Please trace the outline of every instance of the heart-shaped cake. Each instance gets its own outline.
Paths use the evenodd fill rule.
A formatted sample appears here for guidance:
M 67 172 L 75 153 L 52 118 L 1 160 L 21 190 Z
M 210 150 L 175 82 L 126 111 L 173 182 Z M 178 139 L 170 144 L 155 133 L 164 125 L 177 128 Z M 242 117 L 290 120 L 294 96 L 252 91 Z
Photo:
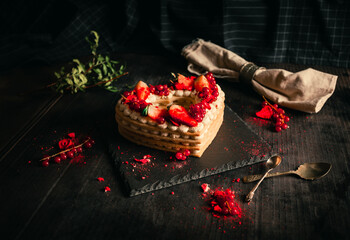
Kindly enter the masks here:
M 149 86 L 142 81 L 138 82 L 133 90 L 124 92 L 115 109 L 119 133 L 127 139 L 137 144 L 153 148 L 167 151 L 176 152 L 186 149 L 190 151 L 191 156 L 200 157 L 215 137 L 223 121 L 224 109 L 225 106 L 224 101 L 225 97 L 224 93 L 216 82 L 211 72 L 205 75 L 186 77 L 180 74 L 174 76 L 174 80 L 167 84 L 163 85 Z

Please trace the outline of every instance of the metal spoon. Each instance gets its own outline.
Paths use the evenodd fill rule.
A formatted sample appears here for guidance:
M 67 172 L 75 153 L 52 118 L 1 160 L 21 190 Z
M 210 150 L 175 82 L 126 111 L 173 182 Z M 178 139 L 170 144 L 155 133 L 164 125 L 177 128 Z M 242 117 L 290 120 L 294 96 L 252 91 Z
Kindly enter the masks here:
M 277 155 L 275 155 L 273 156 L 267 160 L 266 165 L 268 169 L 264 175 L 260 179 L 260 180 L 254 187 L 247 195 L 245 201 L 246 199 L 246 203 L 247 202 L 251 201 L 253 197 L 256 190 L 265 177 L 267 176 L 269 172 L 280 164 L 282 160 L 281 156 Z
M 332 166 L 331 164 L 327 163 L 319 162 L 321 163 L 305 163 L 299 166 L 297 170 L 295 171 L 293 170 L 284 172 L 280 172 L 272 173 L 267 175 L 266 178 L 271 177 L 285 175 L 291 174 L 295 174 L 302 178 L 303 179 L 309 180 L 313 180 L 318 179 L 326 175 L 330 170 Z M 262 178 L 263 175 L 250 175 L 243 177 L 243 182 L 247 183 L 251 182 L 256 181 Z

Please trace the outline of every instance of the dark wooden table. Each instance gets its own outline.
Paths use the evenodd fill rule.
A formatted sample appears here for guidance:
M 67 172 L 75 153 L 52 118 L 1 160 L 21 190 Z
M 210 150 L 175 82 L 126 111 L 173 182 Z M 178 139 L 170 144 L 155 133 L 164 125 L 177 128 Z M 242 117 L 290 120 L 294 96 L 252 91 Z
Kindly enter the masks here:
M 217 80 L 227 95 L 226 102 L 256 133 L 270 143 L 274 150 L 284 156 L 278 171 L 294 169 L 304 162 L 328 162 L 333 166 L 329 174 L 319 180 L 307 181 L 294 176 L 288 176 L 266 179 L 259 188 L 252 202 L 248 205 L 242 201 L 254 184 L 246 184 L 234 180 L 249 174 L 263 173 L 264 164 L 257 164 L 131 198 L 127 197 L 108 150 L 108 144 L 116 138 L 117 128 L 114 118 L 114 104 L 119 95 L 100 89 L 92 89 L 85 93 L 62 96 L 48 89 L 30 93 L 20 94 L 49 84 L 54 80 L 53 72 L 61 66 L 40 66 L 15 69 L 0 75 L 0 234 L 2 239 L 350 239 L 350 83 L 349 70 L 329 67 L 314 67 L 339 76 L 336 91 L 319 113 L 313 115 L 286 109 L 287 115 L 291 117 L 290 129 L 276 134 L 264 120 L 257 120 L 254 115 L 263 100 L 252 90 L 240 84 Z M 186 63 L 181 57 L 122 54 L 114 57 L 126 62 L 129 75 L 120 81 L 120 86 L 135 84 L 139 79 L 153 84 L 168 81 L 171 72 L 186 73 Z M 78 164 L 67 161 L 44 168 L 38 163 L 43 151 L 53 146 L 70 132 L 75 132 L 77 136 L 90 136 L 97 142 L 91 149 L 84 151 L 84 160 Z M 214 217 L 206 208 L 207 204 L 199 187 L 204 182 L 216 187 L 233 188 L 236 192 L 238 201 L 245 215 L 238 221 Z M 266 67 L 279 67 L 294 71 L 310 67 L 284 64 L 271 64 Z M 111 192 L 104 192 L 105 185 L 111 187 Z M 97 177 L 104 177 L 104 182 L 97 181 Z

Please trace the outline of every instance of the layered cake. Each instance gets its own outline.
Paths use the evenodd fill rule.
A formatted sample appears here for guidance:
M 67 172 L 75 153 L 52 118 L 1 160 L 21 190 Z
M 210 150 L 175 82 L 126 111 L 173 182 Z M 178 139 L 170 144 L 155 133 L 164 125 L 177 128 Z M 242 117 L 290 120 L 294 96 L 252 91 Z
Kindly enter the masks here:
M 214 139 L 223 121 L 225 95 L 213 77 L 212 73 L 207 73 L 206 75 L 186 77 L 180 74 L 174 75 L 174 79 L 167 84 L 153 86 L 139 81 L 133 90 L 124 92 L 115 109 L 116 113 L 115 115 L 120 134 L 127 139 L 137 144 L 165 151 L 176 152 L 185 149 L 189 150 L 191 156 L 200 157 Z

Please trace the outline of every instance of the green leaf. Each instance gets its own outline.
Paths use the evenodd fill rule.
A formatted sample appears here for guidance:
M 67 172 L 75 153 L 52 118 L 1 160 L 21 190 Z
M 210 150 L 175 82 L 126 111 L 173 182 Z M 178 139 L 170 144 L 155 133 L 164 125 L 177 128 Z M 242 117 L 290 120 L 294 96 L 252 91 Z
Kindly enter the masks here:
M 149 105 L 148 105 L 143 109 L 142 113 L 142 116 L 148 116 L 148 111 Z
M 59 73 L 56 72 L 54 73 L 57 78 L 59 79 L 61 76 Z
M 106 65 L 102 65 L 103 73 L 105 75 L 107 75 L 107 66 Z

